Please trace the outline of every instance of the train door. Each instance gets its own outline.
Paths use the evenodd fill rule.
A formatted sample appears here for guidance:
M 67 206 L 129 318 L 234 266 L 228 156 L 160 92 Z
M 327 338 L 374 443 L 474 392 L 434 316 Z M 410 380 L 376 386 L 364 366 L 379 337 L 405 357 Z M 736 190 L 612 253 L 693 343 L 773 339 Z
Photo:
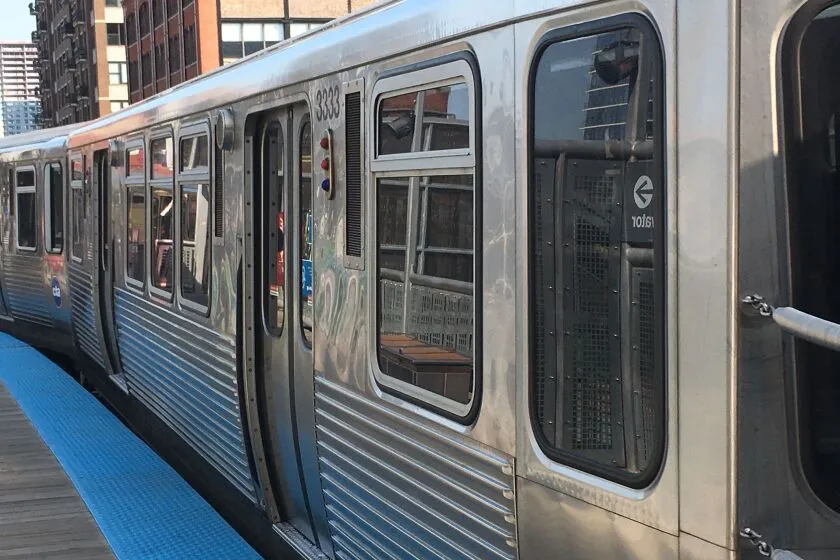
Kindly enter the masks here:
M 308 108 L 305 104 L 297 104 L 263 115 L 252 135 L 255 176 L 250 230 L 256 239 L 249 257 L 254 261 L 254 276 L 248 283 L 259 296 L 254 298 L 253 319 L 255 323 L 254 357 L 257 363 L 255 382 L 259 399 L 259 420 L 266 457 L 269 501 L 277 505 L 276 521 L 286 523 L 323 549 L 329 550 L 328 538 L 315 453 L 313 411 L 313 241 L 313 196 L 311 170 L 312 139 Z
M 94 158 L 95 175 L 98 203 L 98 237 L 99 241 L 98 250 L 99 260 L 97 264 L 99 284 L 99 315 L 101 323 L 106 355 L 110 364 L 110 374 L 116 374 L 121 370 L 120 365 L 116 339 L 113 304 L 114 298 L 113 251 L 113 218 L 110 183 L 110 170 L 108 154 L 106 150 L 102 150 L 95 153 Z
M 7 174 L 0 175 L 0 257 L 5 252 L 9 250 L 9 237 L 11 218 L 11 201 L 13 182 L 13 171 L 10 166 Z M 0 259 L 0 316 L 8 316 L 9 314 L 6 306 L 3 285 L 5 272 L 2 263 L 2 259 Z

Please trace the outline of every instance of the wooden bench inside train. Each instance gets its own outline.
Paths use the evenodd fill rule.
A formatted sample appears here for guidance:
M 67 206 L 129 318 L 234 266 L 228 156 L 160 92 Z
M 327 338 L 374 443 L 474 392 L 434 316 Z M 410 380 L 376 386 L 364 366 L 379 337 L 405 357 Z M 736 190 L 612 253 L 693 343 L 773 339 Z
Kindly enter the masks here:
M 0 331 L 0 521 L 0 553 L 1 557 L 81 559 L 118 558 L 261 558 L 257 553 L 183 478 L 70 375 L 33 348 Z

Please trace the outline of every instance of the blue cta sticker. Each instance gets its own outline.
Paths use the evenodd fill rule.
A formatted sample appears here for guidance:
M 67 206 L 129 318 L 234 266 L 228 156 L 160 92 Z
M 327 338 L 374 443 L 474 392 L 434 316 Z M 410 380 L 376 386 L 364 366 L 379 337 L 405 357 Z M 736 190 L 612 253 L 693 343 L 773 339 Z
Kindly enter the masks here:
M 62 299 L 61 288 L 57 277 L 53 277 L 51 283 L 51 288 L 52 294 L 56 307 L 61 307 Z

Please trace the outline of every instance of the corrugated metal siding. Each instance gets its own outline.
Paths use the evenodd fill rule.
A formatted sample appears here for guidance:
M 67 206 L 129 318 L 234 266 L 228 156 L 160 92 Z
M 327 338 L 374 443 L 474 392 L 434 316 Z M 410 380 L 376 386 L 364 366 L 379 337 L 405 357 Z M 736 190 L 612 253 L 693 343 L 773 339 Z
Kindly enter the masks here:
M 69 267 L 69 278 L 72 306 L 72 320 L 75 337 L 81 349 L 100 366 L 105 368 L 99 340 L 98 320 L 94 314 L 92 292 L 92 277 L 83 267 L 75 263 L 71 263 Z
M 432 431 L 386 408 L 319 376 L 316 380 L 316 416 L 320 469 L 330 525 L 337 553 L 343 558 L 376 559 L 430 558 L 487 560 L 516 558 L 515 509 L 513 459 L 501 453 L 460 442 L 456 438 Z
M 50 307 L 52 302 L 47 300 L 47 294 L 44 284 L 44 277 L 43 264 L 39 256 L 21 255 L 12 251 L 3 253 L 4 283 L 4 289 L 8 298 L 11 315 L 15 318 L 29 321 L 49 327 L 53 325 Z
M 255 487 L 248 461 L 240 412 L 237 379 L 235 340 L 189 321 L 126 290 L 118 290 L 116 296 L 116 319 L 122 362 L 131 392 L 162 419 L 233 484 L 256 503 Z

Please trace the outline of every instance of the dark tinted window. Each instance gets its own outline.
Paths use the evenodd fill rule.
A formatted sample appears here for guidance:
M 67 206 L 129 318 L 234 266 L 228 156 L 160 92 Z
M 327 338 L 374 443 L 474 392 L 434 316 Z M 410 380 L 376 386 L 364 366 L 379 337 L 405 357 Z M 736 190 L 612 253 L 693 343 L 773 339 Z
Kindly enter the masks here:
M 202 135 L 181 140 L 180 151 L 180 171 L 186 171 L 201 168 L 207 168 L 209 165 L 208 140 L 207 135 Z
M 181 293 L 183 298 L 204 307 L 209 305 L 208 299 L 210 279 L 210 188 L 209 183 L 181 184 Z
M 661 79 L 655 38 L 631 28 L 549 44 L 541 53 L 536 64 L 532 93 L 530 211 L 532 236 L 530 245 L 532 393 L 531 405 L 542 446 L 565 460 L 613 473 L 620 479 L 642 480 L 660 461 L 664 426 L 664 298 L 663 239 L 658 230 L 664 218 L 663 163 L 660 159 L 659 123 L 654 123 L 656 96 Z
M 35 186 L 35 170 L 16 170 L 16 181 L 15 190 L 16 198 L 17 244 L 20 249 L 35 249 L 37 242 L 37 206 Z
M 136 176 L 143 177 L 145 172 L 145 162 L 144 149 L 140 147 L 137 147 L 126 150 L 126 175 L 132 177 Z
M 173 245 L 174 231 L 174 224 L 173 215 L 175 210 L 172 191 L 170 188 L 154 187 L 151 191 L 151 236 L 152 244 L 151 248 L 152 258 L 151 265 L 152 285 L 157 288 L 171 293 L 174 276 L 174 249 Z
M 145 243 L 146 239 L 145 216 L 145 186 L 129 186 L 127 190 L 128 203 L 126 255 L 126 272 L 128 277 L 141 283 L 145 283 Z
M 150 144 L 151 164 L 151 178 L 155 179 L 172 177 L 173 173 L 174 165 L 173 141 L 171 137 L 153 139 Z
M 61 164 L 57 163 L 52 163 L 45 166 L 45 173 L 47 193 L 47 203 L 48 207 L 45 211 L 47 250 L 54 252 L 61 252 L 63 248 L 63 190 L 64 186 L 63 171 Z

